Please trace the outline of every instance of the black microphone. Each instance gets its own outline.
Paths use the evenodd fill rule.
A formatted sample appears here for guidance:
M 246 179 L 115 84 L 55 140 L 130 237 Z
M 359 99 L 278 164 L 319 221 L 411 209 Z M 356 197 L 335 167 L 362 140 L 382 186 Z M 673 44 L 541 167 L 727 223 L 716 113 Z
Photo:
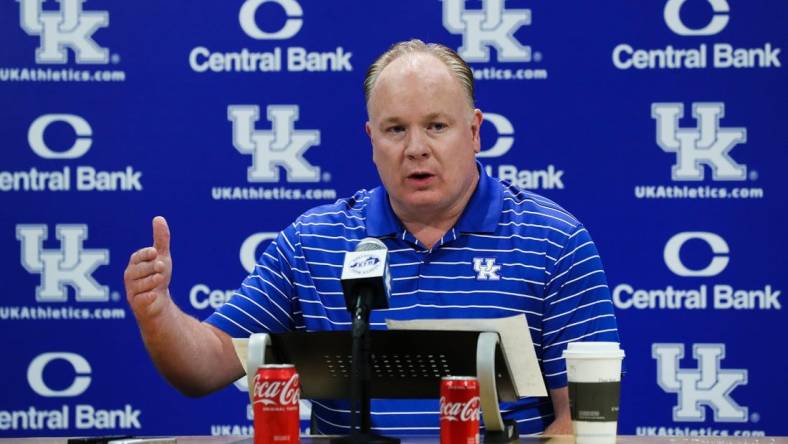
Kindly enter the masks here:
M 365 238 L 359 242 L 354 251 L 346 253 L 341 278 L 341 282 L 346 305 L 352 316 L 352 354 L 350 396 L 351 426 L 350 430 L 352 438 L 347 442 L 384 442 L 379 440 L 372 440 L 370 409 L 370 393 L 369 388 L 371 377 L 371 341 L 369 331 L 369 321 L 371 310 L 376 309 L 388 308 L 388 299 L 390 292 L 390 280 L 388 266 L 388 250 L 383 242 L 375 238 Z M 359 433 L 368 438 L 360 439 Z
M 359 303 L 365 304 L 367 310 L 388 308 L 388 301 L 390 294 L 390 279 L 388 257 L 388 250 L 384 243 L 378 239 L 369 237 L 361 240 L 354 251 L 346 253 L 341 276 L 341 282 L 347 308 L 351 313 L 355 313 Z

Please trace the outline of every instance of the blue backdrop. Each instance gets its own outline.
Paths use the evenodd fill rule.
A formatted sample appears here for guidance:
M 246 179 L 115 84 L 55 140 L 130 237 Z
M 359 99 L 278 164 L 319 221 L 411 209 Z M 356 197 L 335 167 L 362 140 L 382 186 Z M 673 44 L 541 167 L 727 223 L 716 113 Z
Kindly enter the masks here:
M 171 291 L 180 308 L 202 319 L 244 279 L 245 269 L 275 233 L 309 208 L 378 184 L 363 126 L 366 117 L 361 85 L 366 68 L 390 43 L 414 37 L 443 43 L 459 51 L 475 70 L 478 105 L 486 115 L 479 158 L 491 173 L 559 201 L 590 228 L 605 263 L 627 355 L 619 431 L 625 434 L 703 434 L 788 435 L 779 400 L 786 397 L 783 292 L 786 287 L 785 180 L 787 100 L 786 59 L 788 3 L 780 0 L 517 1 L 409 0 L 386 2 L 291 0 L 112 2 L 102 0 L 0 1 L 0 139 L 4 155 L 0 164 L 0 335 L 5 341 L 0 377 L 0 436 L 84 435 L 113 433 L 187 435 L 250 433 L 247 394 L 235 385 L 201 400 L 187 399 L 165 384 L 147 357 L 123 291 L 122 275 L 130 253 L 151 243 L 150 219 L 161 213 L 171 225 L 175 269 Z

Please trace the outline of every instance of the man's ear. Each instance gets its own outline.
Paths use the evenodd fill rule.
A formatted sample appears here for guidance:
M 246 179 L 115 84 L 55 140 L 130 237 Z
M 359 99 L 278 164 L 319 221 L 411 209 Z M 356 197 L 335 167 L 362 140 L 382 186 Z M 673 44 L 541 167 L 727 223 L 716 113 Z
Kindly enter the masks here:
M 372 130 L 371 125 L 369 121 L 366 121 L 365 124 L 365 131 L 367 135 L 371 138 L 372 137 L 371 132 Z
M 482 112 L 478 109 L 474 109 L 471 124 L 472 137 L 474 150 L 475 153 L 479 153 L 481 145 L 480 142 L 480 128 L 483 121 L 483 116 Z

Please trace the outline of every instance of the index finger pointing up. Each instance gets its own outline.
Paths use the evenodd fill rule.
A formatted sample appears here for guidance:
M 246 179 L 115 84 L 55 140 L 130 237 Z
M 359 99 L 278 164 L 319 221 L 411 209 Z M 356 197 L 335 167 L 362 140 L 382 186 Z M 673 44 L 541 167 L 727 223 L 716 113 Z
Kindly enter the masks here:
M 152 220 L 153 230 L 153 237 L 154 243 L 153 245 L 159 254 L 168 255 L 170 248 L 170 232 L 165 218 L 161 216 L 157 216 Z

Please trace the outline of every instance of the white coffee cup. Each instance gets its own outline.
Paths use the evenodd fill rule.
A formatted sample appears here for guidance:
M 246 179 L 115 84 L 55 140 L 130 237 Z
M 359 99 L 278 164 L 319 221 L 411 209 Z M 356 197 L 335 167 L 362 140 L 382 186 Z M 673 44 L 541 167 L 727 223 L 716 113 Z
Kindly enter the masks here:
M 617 342 L 574 342 L 568 344 L 563 353 L 566 363 L 569 386 L 573 428 L 578 443 L 602 444 L 615 442 L 620 396 L 621 363 L 625 354 Z

